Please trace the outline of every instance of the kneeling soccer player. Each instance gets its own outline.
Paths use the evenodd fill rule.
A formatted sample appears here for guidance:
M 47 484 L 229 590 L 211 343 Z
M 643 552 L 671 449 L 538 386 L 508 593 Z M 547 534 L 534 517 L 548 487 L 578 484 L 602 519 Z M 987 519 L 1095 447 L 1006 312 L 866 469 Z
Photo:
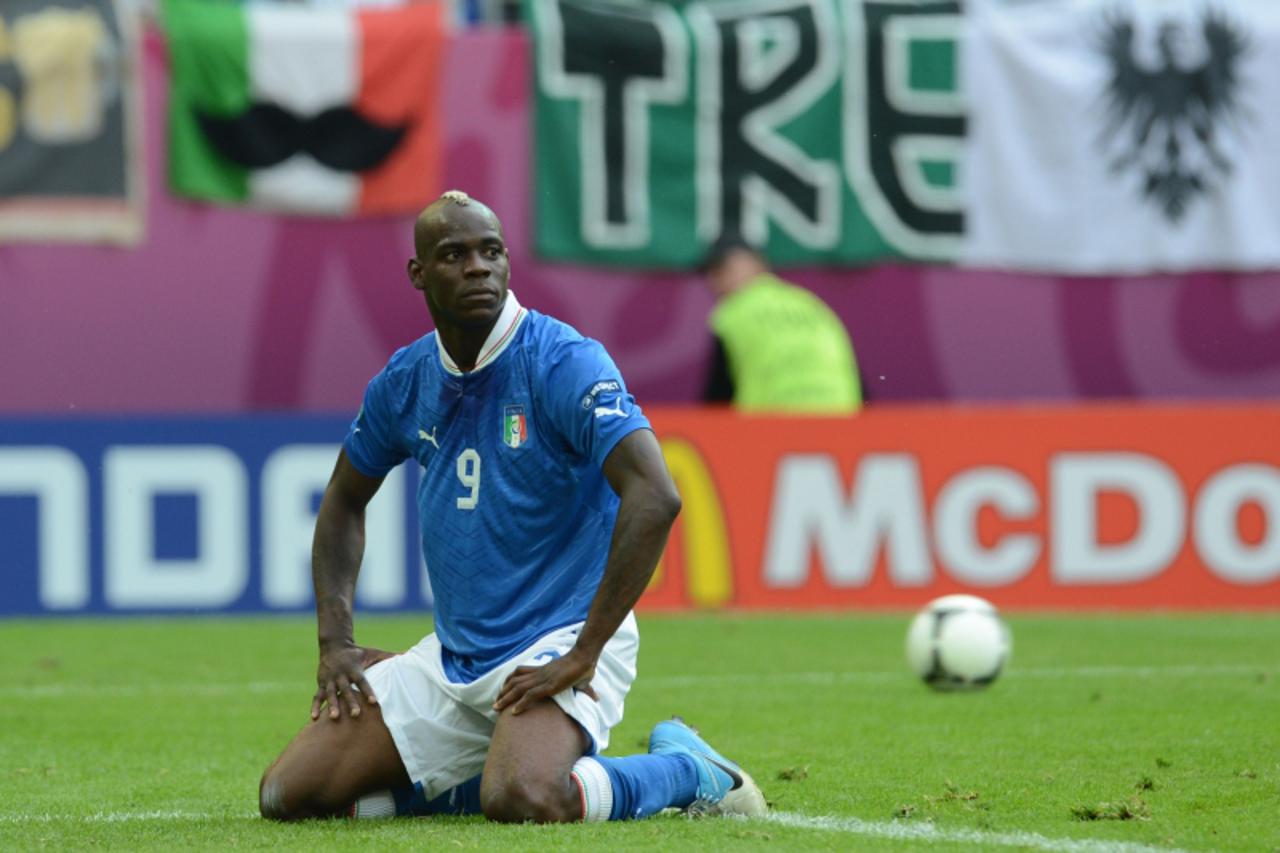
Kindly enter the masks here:
M 751 778 L 676 718 L 654 727 L 646 754 L 618 758 L 601 757 L 635 675 L 638 635 L 632 609 L 649 581 L 681 503 L 649 424 L 604 348 L 557 320 L 522 307 L 508 289 L 509 265 L 500 223 L 489 207 L 453 190 L 426 207 L 415 223 L 408 277 L 424 297 L 436 330 L 396 352 L 369 384 L 321 502 L 312 546 L 320 657 L 310 721 L 265 773 L 259 789 L 262 815 L 281 820 L 348 814 L 359 816 L 480 812 L 497 821 L 565 821 L 639 818 L 672 806 L 696 813 L 763 814 L 765 801 Z M 435 633 L 398 656 L 355 645 L 351 604 L 364 546 L 364 510 L 389 470 L 412 456 L 423 468 L 418 494 L 423 546 L 435 600 Z

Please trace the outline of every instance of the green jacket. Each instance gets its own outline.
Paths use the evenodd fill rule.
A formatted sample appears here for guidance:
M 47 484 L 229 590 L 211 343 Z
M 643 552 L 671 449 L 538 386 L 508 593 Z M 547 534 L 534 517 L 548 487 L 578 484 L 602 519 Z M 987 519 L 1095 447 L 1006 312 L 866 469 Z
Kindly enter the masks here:
M 855 412 L 861 405 L 861 390 L 854 353 L 844 325 L 823 301 L 807 290 L 766 274 L 758 277 L 739 290 L 721 299 L 710 314 L 710 325 L 724 347 L 734 391 L 734 407 L 746 411 L 827 412 Z

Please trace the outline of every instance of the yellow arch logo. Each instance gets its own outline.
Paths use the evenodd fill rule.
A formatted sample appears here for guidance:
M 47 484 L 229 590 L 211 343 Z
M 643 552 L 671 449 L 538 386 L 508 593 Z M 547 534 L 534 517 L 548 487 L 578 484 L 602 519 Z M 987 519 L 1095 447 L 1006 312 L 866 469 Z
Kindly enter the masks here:
M 719 607 L 730 601 L 733 595 L 733 580 L 728 538 L 720 496 L 703 458 L 691 443 L 682 439 L 664 439 L 661 445 L 669 469 L 682 498 L 683 552 L 684 573 L 690 604 L 702 607 Z M 660 584 L 664 576 L 665 553 L 655 570 L 650 589 Z

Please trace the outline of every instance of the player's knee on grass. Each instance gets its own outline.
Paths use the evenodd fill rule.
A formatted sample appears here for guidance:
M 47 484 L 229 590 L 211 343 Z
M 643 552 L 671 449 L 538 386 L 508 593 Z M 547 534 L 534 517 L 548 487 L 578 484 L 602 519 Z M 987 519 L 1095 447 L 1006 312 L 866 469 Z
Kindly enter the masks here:
M 567 776 L 559 785 L 529 779 L 505 778 L 491 780 L 487 776 L 482 778 L 480 794 L 481 808 L 486 818 L 492 821 L 510 823 L 534 822 L 539 823 L 570 822 L 582 820 L 581 802 L 571 793 Z
M 284 801 L 284 788 L 283 783 L 276 771 L 276 765 L 272 764 L 264 773 L 259 785 L 259 801 L 260 813 L 263 818 L 283 821 L 291 818 Z
M 377 706 L 370 706 L 360 718 L 345 717 L 336 723 L 326 719 L 311 722 L 300 731 L 263 775 L 259 791 L 260 812 L 264 818 L 285 821 L 346 815 L 360 795 L 410 784 L 390 734 L 383 723 Z
M 327 802 L 322 785 L 308 785 L 296 778 L 290 779 L 280 766 L 280 762 L 275 762 L 264 774 L 260 782 L 259 795 L 260 814 L 263 818 L 280 821 L 293 821 L 316 817 L 324 817 L 344 813 L 350 803 Z

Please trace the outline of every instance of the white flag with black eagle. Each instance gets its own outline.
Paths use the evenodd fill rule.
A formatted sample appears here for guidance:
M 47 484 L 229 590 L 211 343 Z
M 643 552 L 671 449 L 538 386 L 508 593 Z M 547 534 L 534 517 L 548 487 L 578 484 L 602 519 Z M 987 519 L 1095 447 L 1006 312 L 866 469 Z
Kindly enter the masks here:
M 1275 0 L 1052 0 L 1016 3 L 1005 0 L 968 0 L 970 24 L 961 62 L 963 85 L 969 96 L 968 144 L 963 164 L 966 223 L 964 261 L 977 265 L 1097 273 L 1208 268 L 1249 269 L 1280 266 L 1280 4 Z

